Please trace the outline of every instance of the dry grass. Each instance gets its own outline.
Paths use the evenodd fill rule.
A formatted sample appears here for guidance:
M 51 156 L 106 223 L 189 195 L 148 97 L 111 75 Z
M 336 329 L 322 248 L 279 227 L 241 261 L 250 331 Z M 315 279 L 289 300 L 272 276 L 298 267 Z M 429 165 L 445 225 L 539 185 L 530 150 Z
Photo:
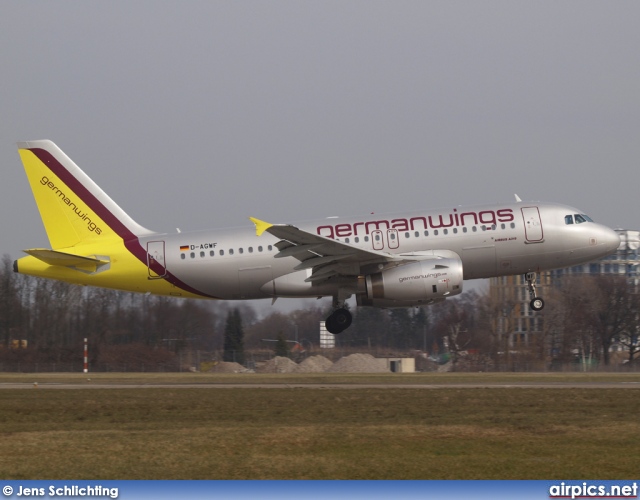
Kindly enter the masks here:
M 94 390 L 0 390 L 0 477 L 7 479 L 407 479 L 564 479 L 568 478 L 631 479 L 637 476 L 640 402 L 640 389 L 571 389 L 495 388 L 487 389 L 453 388 L 428 390 L 420 389 L 155 389 Z

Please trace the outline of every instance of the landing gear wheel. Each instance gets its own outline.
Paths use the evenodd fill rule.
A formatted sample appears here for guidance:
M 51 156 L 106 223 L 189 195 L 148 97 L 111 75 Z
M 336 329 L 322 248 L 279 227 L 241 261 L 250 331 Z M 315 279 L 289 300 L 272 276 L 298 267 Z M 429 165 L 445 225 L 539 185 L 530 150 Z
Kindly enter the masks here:
M 529 272 L 524 275 L 527 285 L 531 299 L 530 304 L 530 308 L 534 311 L 539 311 L 543 309 L 544 305 L 543 299 L 537 296 L 536 287 L 536 272 Z
M 334 323 L 337 325 L 341 332 L 347 329 L 351 325 L 352 321 L 352 315 L 347 309 L 341 308 L 333 312 L 332 316 L 334 319 Z
M 335 335 L 341 332 L 335 323 L 333 315 L 330 315 L 330 316 L 326 318 L 325 323 L 326 330 L 330 333 Z
M 544 307 L 544 303 L 543 299 L 539 298 L 535 298 L 531 300 L 530 304 L 530 308 L 535 311 L 539 311 L 543 309 Z
M 345 330 L 351 325 L 352 321 L 352 315 L 347 309 L 341 308 L 335 311 L 325 320 L 325 324 L 327 331 L 335 335 L 340 333 Z

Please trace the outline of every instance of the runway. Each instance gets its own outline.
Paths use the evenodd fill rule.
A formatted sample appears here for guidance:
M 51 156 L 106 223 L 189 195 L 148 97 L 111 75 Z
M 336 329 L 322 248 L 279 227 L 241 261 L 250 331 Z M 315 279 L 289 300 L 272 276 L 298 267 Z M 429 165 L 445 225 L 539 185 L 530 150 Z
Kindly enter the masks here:
M 12 382 L 0 383 L 0 390 L 93 390 L 116 389 L 207 389 L 211 390 L 222 389 L 289 389 L 293 390 L 312 389 L 320 390 L 325 389 L 337 390 L 382 389 L 428 390 L 449 389 L 640 389 L 640 382 L 635 381 L 603 382 L 588 381 L 582 382 L 532 382 L 458 383 L 424 384 L 388 383 L 384 384 L 320 383 L 180 383 L 173 384 L 167 383 L 124 384 L 120 383 L 92 383 L 88 381 L 84 383 L 16 383 Z

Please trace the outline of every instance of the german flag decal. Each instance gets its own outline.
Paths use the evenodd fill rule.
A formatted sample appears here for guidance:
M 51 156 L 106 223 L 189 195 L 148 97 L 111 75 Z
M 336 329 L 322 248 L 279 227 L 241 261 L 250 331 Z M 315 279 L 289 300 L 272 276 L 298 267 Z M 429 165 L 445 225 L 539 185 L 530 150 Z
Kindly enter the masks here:
M 184 246 L 180 246 L 180 251 L 185 251 L 189 250 L 190 247 L 187 245 L 182 245 Z

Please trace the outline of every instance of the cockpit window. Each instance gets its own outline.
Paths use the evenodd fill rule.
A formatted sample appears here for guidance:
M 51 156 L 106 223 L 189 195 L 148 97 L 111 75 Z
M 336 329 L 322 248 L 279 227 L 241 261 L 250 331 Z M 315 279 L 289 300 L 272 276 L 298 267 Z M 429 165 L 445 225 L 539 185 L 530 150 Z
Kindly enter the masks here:
M 569 225 L 570 224 L 574 224 L 574 218 L 575 220 L 575 224 L 581 224 L 587 222 L 593 222 L 593 220 L 588 216 L 584 214 L 576 214 L 572 215 L 566 215 L 565 218 L 565 224 Z
M 587 221 L 583 215 L 579 214 L 575 214 L 575 220 L 577 224 L 583 223 Z

